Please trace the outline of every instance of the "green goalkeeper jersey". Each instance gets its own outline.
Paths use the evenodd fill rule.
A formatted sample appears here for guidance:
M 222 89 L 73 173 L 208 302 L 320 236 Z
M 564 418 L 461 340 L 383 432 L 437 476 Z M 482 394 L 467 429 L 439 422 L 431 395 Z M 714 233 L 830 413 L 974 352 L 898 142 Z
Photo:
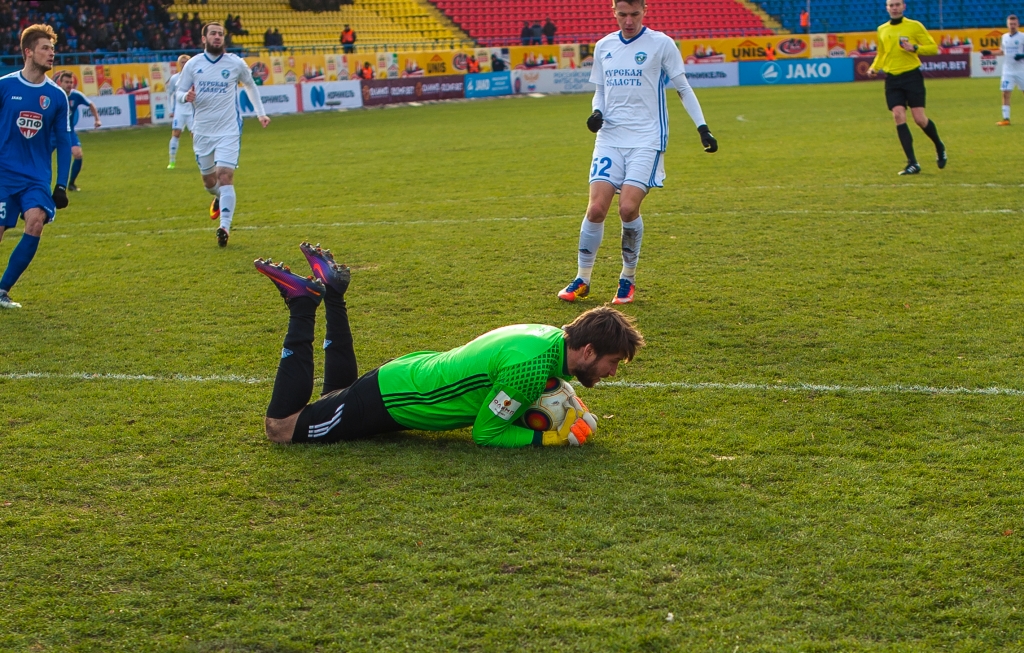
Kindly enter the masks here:
M 508 326 L 491 331 L 460 347 L 444 352 L 415 352 L 384 364 L 379 370 L 378 377 L 384 405 L 393 419 L 407 428 L 426 430 L 446 430 L 471 426 L 473 438 L 476 444 L 503 447 L 522 447 L 534 443 L 535 432 L 514 423 L 541 394 L 549 377 L 571 380 L 567 367 L 564 332 L 558 327 L 532 324 Z

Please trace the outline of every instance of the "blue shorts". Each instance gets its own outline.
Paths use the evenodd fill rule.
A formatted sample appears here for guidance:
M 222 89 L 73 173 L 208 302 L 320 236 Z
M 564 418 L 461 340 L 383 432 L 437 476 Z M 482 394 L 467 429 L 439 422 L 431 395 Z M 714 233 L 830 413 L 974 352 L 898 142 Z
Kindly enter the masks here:
M 33 208 L 42 208 L 47 214 L 44 224 L 52 222 L 56 213 L 56 207 L 49 188 L 39 184 L 29 182 L 17 187 L 0 187 L 0 225 L 7 229 L 16 227 L 19 217 L 22 217 L 24 212 Z
M 71 143 L 72 147 L 81 147 L 81 143 L 76 131 L 73 127 L 70 134 L 71 138 Z

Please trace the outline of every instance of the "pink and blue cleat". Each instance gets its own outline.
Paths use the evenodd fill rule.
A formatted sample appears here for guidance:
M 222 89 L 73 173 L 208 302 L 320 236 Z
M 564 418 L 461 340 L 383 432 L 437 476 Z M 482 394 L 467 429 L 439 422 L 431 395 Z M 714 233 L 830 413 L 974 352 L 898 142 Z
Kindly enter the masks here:
M 619 286 L 616 294 L 612 301 L 612 304 L 624 304 L 633 303 L 636 286 L 627 279 L 621 278 L 619 280 Z
M 589 285 L 581 278 L 577 278 L 568 285 L 568 286 L 558 293 L 558 298 L 568 302 L 573 302 L 579 299 L 585 298 L 589 293 Z
M 302 242 L 299 247 L 306 258 L 316 279 L 323 284 L 332 288 L 340 294 L 344 294 L 351 280 L 351 272 L 348 266 L 336 262 L 330 250 L 321 248 L 320 244 L 312 245 L 307 242 Z
M 321 282 L 313 277 L 303 277 L 291 272 L 290 268 L 281 263 L 274 264 L 270 259 L 257 258 L 253 263 L 257 270 L 272 280 L 287 303 L 294 299 L 301 297 L 308 297 L 318 304 L 322 301 L 325 293 L 325 287 Z

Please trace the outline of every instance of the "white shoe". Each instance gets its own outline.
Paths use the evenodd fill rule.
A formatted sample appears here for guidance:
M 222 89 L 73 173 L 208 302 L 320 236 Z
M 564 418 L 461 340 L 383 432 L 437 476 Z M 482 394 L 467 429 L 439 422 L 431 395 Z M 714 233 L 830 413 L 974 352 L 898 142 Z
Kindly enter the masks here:
M 9 296 L 6 291 L 0 291 L 0 309 L 18 309 L 22 307 L 20 303 L 14 302 Z

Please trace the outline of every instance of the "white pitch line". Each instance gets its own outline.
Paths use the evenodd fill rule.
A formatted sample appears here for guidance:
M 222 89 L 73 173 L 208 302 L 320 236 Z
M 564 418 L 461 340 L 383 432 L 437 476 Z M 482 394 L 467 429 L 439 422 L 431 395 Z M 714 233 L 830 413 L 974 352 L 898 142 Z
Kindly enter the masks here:
M 1000 387 L 970 388 L 959 386 L 938 387 L 913 384 L 895 384 L 876 386 L 855 386 L 805 383 L 789 384 L 730 383 L 708 382 L 651 382 L 606 381 L 598 383 L 599 388 L 645 389 L 718 390 L 756 392 L 801 392 L 883 394 L 977 395 L 984 396 L 1024 396 L 1024 390 Z M 26 372 L 22 373 L 0 373 L 0 379 L 11 380 L 44 379 L 93 380 L 176 382 L 195 382 L 261 384 L 270 384 L 274 379 L 262 377 L 250 377 L 239 375 L 186 375 L 182 374 L 166 375 L 103 373 L 62 373 Z

